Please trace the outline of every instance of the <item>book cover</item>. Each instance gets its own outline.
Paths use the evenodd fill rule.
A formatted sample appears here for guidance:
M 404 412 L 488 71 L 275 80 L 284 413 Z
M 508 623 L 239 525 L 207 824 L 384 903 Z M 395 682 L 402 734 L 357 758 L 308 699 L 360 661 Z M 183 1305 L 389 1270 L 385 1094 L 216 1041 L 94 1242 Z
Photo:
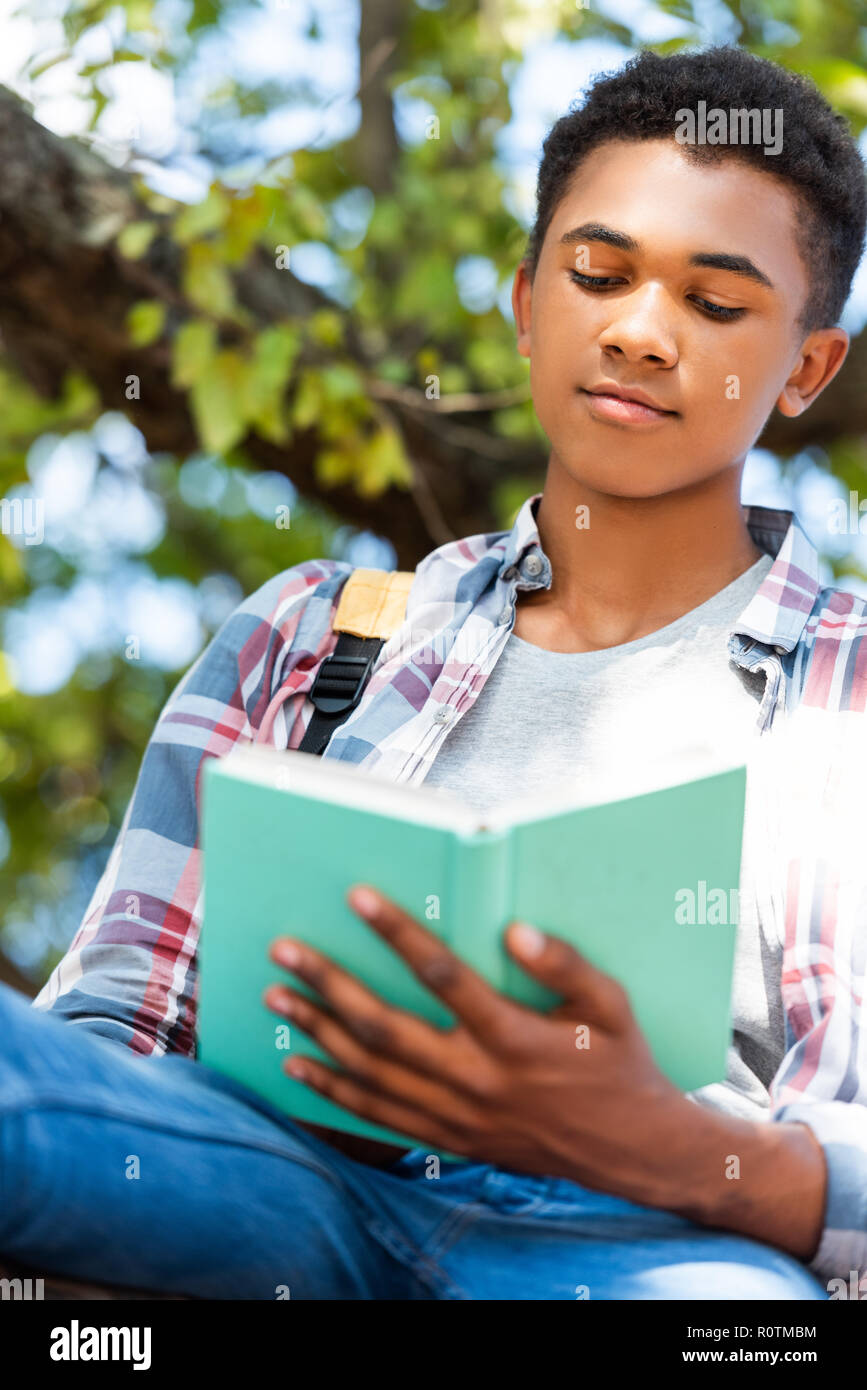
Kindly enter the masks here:
M 364 1121 L 289 1077 L 281 1067 L 291 1054 L 328 1059 L 298 1027 L 270 1013 L 261 1001 L 264 989 L 284 977 L 267 955 L 271 940 L 285 933 L 315 945 L 386 1000 L 445 1028 L 453 1021 L 446 1007 L 418 982 L 408 967 L 346 904 L 345 893 L 354 882 L 369 882 L 395 900 L 505 994 L 536 1009 L 552 1008 L 557 999 L 520 969 L 504 949 L 503 931 L 516 918 L 563 937 L 627 988 L 638 1021 L 660 1068 L 685 1092 L 724 1079 L 729 1032 L 746 772 L 739 767 L 617 801 L 578 806 L 560 798 L 534 798 L 481 818 L 441 791 L 388 784 L 352 766 L 249 746 L 205 765 L 203 794 L 204 916 L 199 955 L 199 1060 L 244 1083 L 297 1119 L 403 1145 L 423 1142 Z M 295 976 L 291 987 L 308 992 Z

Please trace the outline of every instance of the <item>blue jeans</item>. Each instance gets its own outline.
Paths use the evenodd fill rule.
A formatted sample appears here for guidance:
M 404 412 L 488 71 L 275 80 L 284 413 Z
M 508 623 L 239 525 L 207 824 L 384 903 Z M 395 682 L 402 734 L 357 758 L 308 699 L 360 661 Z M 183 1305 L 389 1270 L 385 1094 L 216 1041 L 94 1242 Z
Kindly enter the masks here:
M 247 1090 L 182 1055 L 141 1058 L 85 1029 L 34 1010 L 19 996 L 0 986 L 0 1255 L 46 1273 L 222 1299 L 491 1299 L 495 1300 L 826 1299 L 826 1290 L 799 1261 L 770 1247 L 559 1179 L 523 1175 L 479 1163 L 442 1162 L 439 1177 L 429 1177 L 425 1150 L 415 1149 L 387 1169 L 372 1168 L 341 1155 Z

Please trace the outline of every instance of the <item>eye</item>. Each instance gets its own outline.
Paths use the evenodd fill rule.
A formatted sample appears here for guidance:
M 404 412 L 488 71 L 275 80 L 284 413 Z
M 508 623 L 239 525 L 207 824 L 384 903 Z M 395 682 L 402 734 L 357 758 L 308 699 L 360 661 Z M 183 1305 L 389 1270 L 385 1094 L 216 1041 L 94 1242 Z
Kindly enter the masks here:
M 692 301 L 704 311 L 716 318 L 730 321 L 742 317 L 746 311 L 743 307 L 734 308 L 718 305 L 695 296 Z
M 623 282 L 620 277 L 595 277 L 584 274 L 573 269 L 570 269 L 569 273 L 573 280 L 583 287 L 596 290 L 610 286 L 610 285 Z
M 718 305 L 694 295 L 691 300 L 701 311 L 718 320 L 733 321 L 741 317 L 746 313 L 746 309 L 742 307 L 730 307 Z M 600 292 L 614 285 L 625 283 L 621 277 L 600 277 L 587 275 L 570 268 L 569 274 L 573 281 L 583 288 L 596 292 Z

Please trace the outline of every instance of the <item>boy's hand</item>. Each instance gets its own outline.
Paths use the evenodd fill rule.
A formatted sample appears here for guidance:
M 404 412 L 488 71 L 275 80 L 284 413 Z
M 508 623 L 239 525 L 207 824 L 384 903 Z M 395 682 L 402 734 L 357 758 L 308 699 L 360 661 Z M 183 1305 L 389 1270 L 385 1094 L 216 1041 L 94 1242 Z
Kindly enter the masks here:
M 322 1004 L 279 984 L 267 989 L 264 1002 L 276 1013 L 293 1021 L 333 1058 L 339 1070 L 310 1058 L 288 1060 L 285 1070 L 320 1093 L 371 1122 L 414 1136 L 431 1147 L 515 1170 L 566 1178 L 639 1202 L 665 1204 L 673 1147 L 682 1140 L 694 1107 L 657 1067 L 634 1017 L 625 990 L 561 939 L 512 923 L 506 945 L 521 967 L 564 1000 L 552 1013 L 543 1014 L 512 1001 L 495 990 L 399 906 L 367 886 L 357 885 L 349 894 L 350 905 L 403 958 L 426 988 L 441 999 L 458 1021 L 447 1031 L 382 1001 L 355 978 L 312 947 L 285 937 L 274 942 L 269 956 L 317 992 Z

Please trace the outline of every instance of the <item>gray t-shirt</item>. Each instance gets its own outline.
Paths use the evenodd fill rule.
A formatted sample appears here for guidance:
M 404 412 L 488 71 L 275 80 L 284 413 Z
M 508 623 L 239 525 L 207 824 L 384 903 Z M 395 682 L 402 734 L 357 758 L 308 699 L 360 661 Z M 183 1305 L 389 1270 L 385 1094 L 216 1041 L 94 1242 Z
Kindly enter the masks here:
M 748 764 L 745 819 L 753 813 L 749 774 L 749 748 L 759 737 L 757 719 L 764 679 L 742 672 L 729 658 L 727 644 L 731 630 L 774 562 L 767 554 L 725 588 L 671 624 L 634 641 L 594 652 L 554 653 L 511 635 L 479 697 L 447 736 L 425 779 L 428 785 L 444 788 L 482 812 L 522 792 L 529 794 L 572 786 L 599 799 L 637 794 L 672 782 L 672 765 L 683 769 L 682 780 L 740 761 Z M 754 868 L 747 852 L 755 837 L 746 832 L 741 870 L 733 1003 L 733 1036 L 725 1081 L 691 1093 L 693 1100 L 749 1118 L 768 1118 L 768 1087 L 784 1055 L 784 1022 L 781 997 L 781 943 L 764 925 L 758 912 Z

